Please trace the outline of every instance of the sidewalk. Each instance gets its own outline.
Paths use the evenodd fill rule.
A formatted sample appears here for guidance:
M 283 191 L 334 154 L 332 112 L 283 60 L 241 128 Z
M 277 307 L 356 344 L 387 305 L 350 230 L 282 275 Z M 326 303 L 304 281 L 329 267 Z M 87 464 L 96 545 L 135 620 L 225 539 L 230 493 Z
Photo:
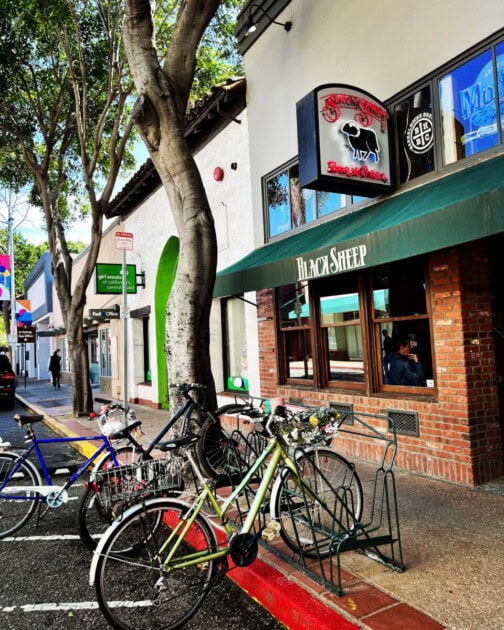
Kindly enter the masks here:
M 330 630 L 353 628 L 380 630 L 432 630 L 446 628 L 453 630 L 503 630 L 504 619 L 504 479 L 477 489 L 469 489 L 403 472 L 396 472 L 396 479 L 403 554 L 406 572 L 397 573 L 361 554 L 349 551 L 342 555 L 343 580 L 343 596 L 338 597 L 301 570 L 262 548 L 258 559 L 249 568 L 232 570 L 229 574 L 250 596 L 257 600 L 291 630 Z M 59 434 L 95 434 L 98 426 L 85 418 L 71 419 L 72 402 L 70 385 L 62 385 L 60 390 L 54 390 L 48 381 L 29 380 L 26 388 L 20 386 L 16 394 L 20 402 L 35 412 L 46 415 L 46 423 Z M 132 404 L 141 420 L 146 442 L 155 435 L 166 420 L 168 412 Z

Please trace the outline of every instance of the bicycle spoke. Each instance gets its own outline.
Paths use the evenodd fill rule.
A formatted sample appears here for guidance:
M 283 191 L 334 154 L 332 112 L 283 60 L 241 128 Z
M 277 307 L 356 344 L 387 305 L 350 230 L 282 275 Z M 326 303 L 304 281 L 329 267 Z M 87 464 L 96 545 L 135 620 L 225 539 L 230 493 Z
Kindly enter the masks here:
M 114 627 L 125 629 L 146 630 L 177 628 L 193 616 L 202 603 L 211 585 L 214 568 L 213 562 L 202 562 L 178 569 L 171 568 L 185 556 L 197 552 L 208 553 L 216 550 L 216 543 L 212 530 L 200 516 L 180 540 L 175 537 L 180 543 L 170 566 L 164 566 L 163 560 L 173 548 L 172 542 L 167 543 L 175 525 L 179 523 L 185 508 L 173 501 L 160 499 L 152 501 L 125 516 L 124 521 L 117 525 L 114 533 L 104 541 L 97 567 L 96 585 L 98 601 L 105 616 Z

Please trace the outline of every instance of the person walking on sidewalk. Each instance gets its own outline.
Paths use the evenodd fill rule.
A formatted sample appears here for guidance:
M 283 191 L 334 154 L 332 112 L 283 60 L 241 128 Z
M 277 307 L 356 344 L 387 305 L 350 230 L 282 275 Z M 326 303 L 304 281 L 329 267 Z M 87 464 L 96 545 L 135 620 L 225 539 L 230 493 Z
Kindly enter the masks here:
M 52 376 L 53 388 L 60 388 L 61 361 L 61 357 L 59 355 L 59 349 L 56 349 L 51 357 L 50 357 L 48 369 Z

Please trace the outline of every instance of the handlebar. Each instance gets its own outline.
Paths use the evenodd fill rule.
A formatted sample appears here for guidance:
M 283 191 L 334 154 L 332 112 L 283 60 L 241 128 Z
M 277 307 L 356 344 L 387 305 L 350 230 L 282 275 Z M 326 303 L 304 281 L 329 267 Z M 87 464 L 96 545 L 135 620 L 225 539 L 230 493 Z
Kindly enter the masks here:
M 110 404 L 114 401 L 109 400 L 111 399 L 107 399 L 96 397 L 94 398 L 95 402 L 98 402 L 104 404 Z

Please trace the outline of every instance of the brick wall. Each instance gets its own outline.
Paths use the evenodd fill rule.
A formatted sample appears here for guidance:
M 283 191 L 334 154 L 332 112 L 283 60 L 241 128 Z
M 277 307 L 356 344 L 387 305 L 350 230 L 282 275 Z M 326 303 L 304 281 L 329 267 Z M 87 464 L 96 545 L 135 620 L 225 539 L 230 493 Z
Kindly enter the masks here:
M 435 375 L 437 397 L 433 399 L 376 395 L 354 394 L 348 391 L 328 389 L 318 392 L 309 389 L 278 385 L 276 342 L 272 289 L 257 292 L 259 327 L 259 353 L 261 384 L 261 395 L 265 397 L 283 396 L 286 400 L 297 399 L 308 405 L 319 405 L 331 402 L 352 403 L 355 411 L 381 415 L 390 409 L 417 412 L 419 420 L 419 437 L 398 435 L 397 467 L 464 485 L 477 485 L 504 474 L 504 467 L 495 376 L 495 360 L 492 335 L 492 314 L 486 241 L 478 241 L 464 246 L 431 254 L 429 260 Z M 379 461 L 383 447 L 367 440 L 341 434 L 337 439 L 337 449 L 348 455 Z

